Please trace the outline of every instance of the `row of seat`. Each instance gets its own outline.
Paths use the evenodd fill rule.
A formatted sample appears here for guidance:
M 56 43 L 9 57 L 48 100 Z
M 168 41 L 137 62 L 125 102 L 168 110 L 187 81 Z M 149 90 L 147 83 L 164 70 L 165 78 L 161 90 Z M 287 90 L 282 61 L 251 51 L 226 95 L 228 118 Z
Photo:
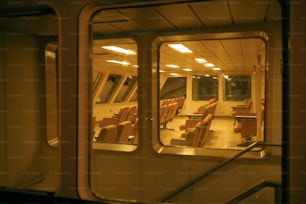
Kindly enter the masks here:
M 176 102 L 177 104 L 177 111 L 178 111 L 182 109 L 186 98 L 185 96 L 181 96 L 177 97 L 171 98 L 161 100 L 160 103 L 161 101 L 161 107 L 162 107 L 169 104 L 174 103 Z
M 186 119 L 185 124 L 180 126 L 180 130 L 184 130 L 185 131 L 181 134 L 181 138 L 176 138 L 171 140 L 171 144 L 174 145 L 180 145 L 196 147 L 203 147 L 209 137 L 208 133 L 209 133 L 210 126 L 212 119 L 213 119 L 217 104 L 217 99 L 213 98 L 206 104 L 199 107 L 197 111 L 192 114 L 188 114 L 188 119 Z
M 208 113 L 205 118 L 198 121 L 194 127 L 186 129 L 186 131 L 182 134 L 180 139 L 172 139 L 171 141 L 171 145 L 179 145 L 197 147 L 203 147 L 204 145 L 207 141 L 209 137 L 209 134 L 211 122 L 213 118 L 213 114 L 212 113 Z
M 193 114 L 187 115 L 190 116 L 198 114 L 202 114 L 201 115 L 205 114 L 207 110 L 207 106 L 212 105 L 210 104 L 215 104 L 217 103 L 217 99 L 216 98 L 212 98 L 210 99 L 209 99 L 208 103 L 200 106 L 198 107 L 197 112 L 196 110 Z M 209 111 L 213 112 L 216 110 L 211 110 Z
M 245 104 L 234 107 L 233 108 L 233 115 L 235 120 L 234 127 L 234 132 L 236 133 L 240 133 L 242 141 L 241 145 L 248 144 L 252 139 L 252 137 L 257 135 L 257 115 L 256 113 L 251 111 L 252 107 L 252 103 L 251 99 L 247 99 Z M 260 112 L 261 116 L 261 120 L 263 123 L 264 117 L 264 103 L 262 103 Z
M 235 106 L 232 107 L 232 116 L 236 117 L 234 116 L 238 115 L 243 115 L 251 113 L 251 111 L 253 103 L 251 99 L 249 97 L 245 102 L 245 104 L 243 104 Z
M 178 107 L 178 103 L 176 102 L 171 102 L 173 103 L 168 103 L 161 106 L 160 109 L 160 124 L 162 127 L 162 128 L 166 129 L 167 127 L 168 122 L 172 121 L 176 115 L 177 113 Z
M 119 111 L 111 117 L 106 117 L 102 119 L 99 123 L 99 125 L 101 128 L 106 126 L 109 125 L 118 125 L 123 122 L 125 121 L 129 121 L 134 124 L 137 118 L 137 106 L 135 105 L 131 105 L 133 106 L 125 106 L 121 107 Z
M 209 103 L 205 105 L 200 106 L 198 109 L 198 111 L 192 114 L 188 114 L 188 119 L 186 119 L 185 124 L 180 126 L 180 130 L 186 130 L 195 126 L 199 121 L 203 119 L 209 114 L 215 115 L 214 114 L 216 109 L 217 103 L 216 101 L 209 101 Z
M 102 127 L 97 137 L 95 138 L 96 142 L 111 143 L 117 143 L 134 144 L 138 144 L 138 120 L 137 118 L 133 124 L 132 122 L 127 120 L 122 122 L 117 125 L 113 124 L 107 125 Z
M 121 107 L 119 111 L 111 117 L 102 118 L 102 120 L 98 122 L 100 130 L 96 137 L 94 138 L 96 142 L 115 143 L 131 143 L 135 144 L 138 143 L 138 123 L 137 108 L 136 104 L 131 106 L 125 106 Z M 162 106 L 160 112 L 160 124 L 164 126 L 173 119 L 176 114 L 178 109 L 182 107 L 185 99 L 185 97 L 177 97 L 175 98 L 162 100 L 161 102 Z

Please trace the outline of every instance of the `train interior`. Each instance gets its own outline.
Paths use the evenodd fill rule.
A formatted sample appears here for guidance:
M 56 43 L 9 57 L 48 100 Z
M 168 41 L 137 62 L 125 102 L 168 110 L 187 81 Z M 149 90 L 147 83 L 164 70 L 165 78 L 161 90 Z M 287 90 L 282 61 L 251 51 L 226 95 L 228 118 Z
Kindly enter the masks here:
M 130 6 L 126 5 L 110 8 L 99 5 L 85 22 L 81 20 L 77 21 L 89 36 L 70 46 L 62 42 L 59 28 L 61 19 L 52 9 L 43 7 L 14 14 L 4 14 L 0 21 L 1 69 L 0 78 L 1 101 L 0 158 L 0 185 L 12 188 L 36 190 L 56 193 L 60 163 L 59 151 L 69 151 L 60 146 L 65 144 L 65 137 L 61 136 L 59 129 L 64 129 L 68 137 L 77 136 L 84 139 L 88 145 L 88 180 L 90 191 L 99 199 L 120 199 L 132 202 L 168 202 L 179 203 L 224 202 L 253 185 L 265 181 L 281 183 L 281 130 L 281 103 L 282 93 L 281 80 L 281 14 L 279 2 L 275 0 L 258 2 L 240 1 L 199 1 L 187 3 L 174 3 Z M 273 190 L 264 188 L 243 200 L 244 202 L 273 203 L 276 198 Z M 250 150 L 234 163 L 227 166 L 208 178 L 192 184 L 195 179 L 243 151 L 252 146 Z M 68 122 L 62 119 L 69 107 L 63 96 L 69 96 L 76 111 Z M 61 53 L 78 53 L 79 57 L 77 64 L 64 63 Z M 186 183 L 190 184 L 189 189 L 179 194 L 173 193 Z M 81 45 L 84 50 L 71 51 L 71 47 L 76 48 Z M 66 78 L 67 72 L 71 72 L 71 77 Z M 256 145 L 265 143 L 273 145 Z

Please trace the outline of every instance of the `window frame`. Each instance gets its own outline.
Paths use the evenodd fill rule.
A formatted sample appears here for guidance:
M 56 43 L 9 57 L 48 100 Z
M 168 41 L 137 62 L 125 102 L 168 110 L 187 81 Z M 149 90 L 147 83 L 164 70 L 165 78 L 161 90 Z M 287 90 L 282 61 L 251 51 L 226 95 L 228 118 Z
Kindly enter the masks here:
M 183 32 L 173 35 L 170 33 L 158 33 L 155 37 L 153 41 L 152 48 L 155 52 L 153 55 L 153 59 L 156 59 L 156 62 L 151 62 L 155 65 L 152 70 L 153 81 L 157 83 L 152 83 L 153 99 L 156 95 L 156 104 L 159 104 L 160 95 L 159 90 L 160 90 L 159 79 L 159 61 L 160 54 L 159 50 L 161 46 L 164 42 L 179 41 L 189 41 L 219 39 L 223 39 L 258 38 L 263 40 L 267 45 L 269 41 L 269 35 L 265 32 L 256 30 L 252 31 L 237 31 L 233 30 L 230 32 L 221 32 L 213 29 L 208 32 L 198 32 L 198 34 Z M 152 145 L 155 151 L 160 154 L 182 155 L 189 156 L 220 157 L 228 156 L 232 156 L 242 149 L 223 149 L 203 148 L 199 148 L 184 146 L 179 146 L 163 145 L 160 139 L 160 120 L 159 115 L 160 111 L 160 107 L 156 106 L 158 111 L 153 111 L 153 128 L 157 131 L 153 131 L 152 140 Z M 255 159 L 262 158 L 266 155 L 266 150 L 263 146 L 259 148 L 255 148 L 250 152 L 242 156 L 245 158 L 251 158 Z M 269 51 L 268 46 L 266 46 L 266 56 Z M 267 61 L 270 60 L 266 57 Z M 158 120 L 154 120 L 155 117 Z

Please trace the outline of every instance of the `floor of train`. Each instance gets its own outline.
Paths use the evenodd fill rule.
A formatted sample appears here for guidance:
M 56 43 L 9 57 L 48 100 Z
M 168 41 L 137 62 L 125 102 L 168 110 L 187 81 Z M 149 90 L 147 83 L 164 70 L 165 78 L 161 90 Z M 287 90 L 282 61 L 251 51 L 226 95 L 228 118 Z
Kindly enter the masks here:
M 207 140 L 204 145 L 204 148 L 216 148 L 218 149 L 241 148 L 242 141 L 240 133 L 234 133 L 234 122 L 235 124 L 234 118 L 228 117 L 214 117 L 210 126 L 209 132 Z M 180 125 L 184 125 L 187 117 L 181 116 L 177 116 L 167 124 L 167 128 L 163 129 L 161 127 L 161 132 L 160 137 L 162 144 L 166 145 L 170 145 L 172 139 L 182 139 L 181 135 L 185 131 L 179 129 Z M 252 138 L 253 140 L 257 138 Z

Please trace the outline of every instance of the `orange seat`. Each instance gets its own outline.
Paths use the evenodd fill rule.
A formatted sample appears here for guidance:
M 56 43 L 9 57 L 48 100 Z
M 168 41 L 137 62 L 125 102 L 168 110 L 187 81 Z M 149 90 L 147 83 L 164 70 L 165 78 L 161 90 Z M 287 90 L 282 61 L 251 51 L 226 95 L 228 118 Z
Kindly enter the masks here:
M 130 121 L 124 121 L 118 125 L 118 133 L 117 131 L 118 137 L 118 142 L 121 143 L 131 143 L 135 137 L 134 128 L 133 130 L 132 122 Z
M 203 120 L 198 121 L 194 127 L 190 128 L 189 128 L 182 134 L 180 139 L 172 139 L 171 141 L 171 145 L 180 145 L 197 147 L 201 147 L 204 145 L 208 138 L 209 134 L 209 130 L 211 122 L 212 118 L 213 120 L 213 116 L 212 114 L 208 114 Z
M 241 105 L 239 105 L 232 107 L 232 114 L 233 116 L 240 115 L 245 115 L 250 113 L 252 108 L 252 104 L 253 104 L 251 99 L 247 99 L 245 104 Z
M 101 122 L 100 123 L 100 127 L 103 127 L 109 125 L 117 125 L 122 122 L 126 120 L 129 113 L 129 107 L 127 106 L 123 106 L 125 107 L 121 107 L 118 113 L 113 115 L 111 118 L 103 118 Z
M 99 134 L 97 138 L 96 136 L 96 141 L 99 142 L 109 143 L 113 143 L 117 142 L 118 137 L 117 136 L 117 126 L 115 125 L 109 125 L 102 127 L 102 129 L 101 129 Z

